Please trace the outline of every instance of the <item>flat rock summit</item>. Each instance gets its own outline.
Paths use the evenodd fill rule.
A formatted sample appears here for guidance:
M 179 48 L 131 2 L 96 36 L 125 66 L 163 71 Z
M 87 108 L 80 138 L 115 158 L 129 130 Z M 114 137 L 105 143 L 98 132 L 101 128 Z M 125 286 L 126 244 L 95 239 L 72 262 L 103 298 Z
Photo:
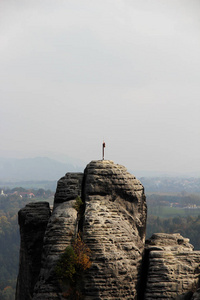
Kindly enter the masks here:
M 31 203 L 19 211 L 19 222 L 21 239 L 19 269 L 16 293 L 16 300 L 56 300 L 60 299 L 109 300 L 129 300 L 172 299 L 195 300 L 200 299 L 199 281 L 200 271 L 200 251 L 194 251 L 188 239 L 183 237 L 179 234 L 173 234 L 155 233 L 149 240 L 145 241 L 145 237 L 147 213 L 146 200 L 143 186 L 135 177 L 127 172 L 126 168 L 111 161 L 106 160 L 90 161 L 83 173 L 68 173 L 58 181 L 54 202 L 53 211 L 46 202 Z M 65 277 L 65 280 L 58 276 L 57 267 L 67 249 L 71 249 L 75 240 L 81 236 L 81 246 L 79 250 L 90 249 L 90 265 L 81 272 L 72 276 Z M 77 208 L 77 201 L 82 199 L 81 206 Z M 71 256 L 67 256 L 70 263 Z

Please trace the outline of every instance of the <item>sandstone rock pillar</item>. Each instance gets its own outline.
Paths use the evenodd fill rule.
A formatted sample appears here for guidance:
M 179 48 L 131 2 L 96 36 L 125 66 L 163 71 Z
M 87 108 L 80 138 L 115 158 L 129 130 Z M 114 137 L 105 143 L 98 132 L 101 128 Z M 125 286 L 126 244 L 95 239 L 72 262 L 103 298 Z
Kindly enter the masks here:
M 85 211 L 83 227 L 83 237 L 85 242 L 92 251 L 92 267 L 85 275 L 85 290 L 84 292 L 86 300 L 101 299 L 125 299 L 129 300 L 137 298 L 137 288 L 140 277 L 141 262 L 144 249 L 146 221 L 146 203 L 143 186 L 134 176 L 128 173 L 125 167 L 115 164 L 111 161 L 101 160 L 103 161 L 93 161 L 85 168 L 83 196 L 85 203 Z
M 19 223 L 20 229 L 21 242 L 20 249 L 20 256 L 19 273 L 17 282 L 16 295 L 16 300 L 23 300 L 21 299 L 31 300 L 33 295 L 33 290 L 36 282 L 37 282 L 41 266 L 41 259 L 43 247 L 43 240 L 47 224 L 50 216 L 50 212 L 49 203 L 45 202 L 40 202 L 36 203 L 30 203 L 24 208 L 19 211 L 18 216 Z

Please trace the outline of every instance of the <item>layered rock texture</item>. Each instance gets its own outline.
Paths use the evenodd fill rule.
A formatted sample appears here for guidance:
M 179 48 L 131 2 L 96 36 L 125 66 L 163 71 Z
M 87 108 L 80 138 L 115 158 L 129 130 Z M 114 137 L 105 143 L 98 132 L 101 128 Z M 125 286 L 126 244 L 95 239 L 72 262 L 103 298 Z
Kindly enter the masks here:
M 146 250 L 148 254 L 148 269 L 147 284 L 145 292 L 145 300 L 156 299 L 191 299 L 191 298 L 199 283 L 200 267 L 200 251 L 193 251 L 193 246 L 189 243 L 189 239 L 184 238 L 179 234 L 173 234 L 157 233 L 152 236 L 151 239 L 146 242 Z
M 146 222 L 146 204 L 143 187 L 139 181 L 133 176 L 128 173 L 124 167 L 115 164 L 109 161 L 97 161 L 89 163 L 85 171 L 85 181 L 83 195 L 86 205 L 84 218 L 83 231 L 83 236 L 86 243 L 92 251 L 93 255 L 91 268 L 85 277 L 85 299 L 135 299 L 137 294 L 137 286 L 141 265 L 141 261 L 144 249 L 145 230 Z
M 16 300 L 28 299 L 37 300 L 76 299 L 94 300 L 148 299 L 190 299 L 197 300 L 199 296 L 198 285 L 200 252 L 194 251 L 188 240 L 178 235 L 156 234 L 145 244 L 145 233 L 147 209 L 144 189 L 140 182 L 132 175 L 128 173 L 125 167 L 104 160 L 102 161 L 93 161 L 87 165 L 84 173 L 68 173 L 58 181 L 53 211 L 51 216 L 48 203 L 39 203 L 29 204 L 19 212 L 19 221 L 21 236 L 20 267 L 16 295 Z M 62 284 L 58 279 L 55 269 L 59 259 L 66 248 L 72 244 L 72 240 L 79 232 L 81 233 L 83 241 L 91 249 L 91 267 L 82 274 L 78 283 L 72 282 L 75 287 L 77 283 L 82 291 L 76 296 L 70 296 L 69 283 Z M 77 211 L 76 202 L 77 195 L 82 197 L 84 210 Z

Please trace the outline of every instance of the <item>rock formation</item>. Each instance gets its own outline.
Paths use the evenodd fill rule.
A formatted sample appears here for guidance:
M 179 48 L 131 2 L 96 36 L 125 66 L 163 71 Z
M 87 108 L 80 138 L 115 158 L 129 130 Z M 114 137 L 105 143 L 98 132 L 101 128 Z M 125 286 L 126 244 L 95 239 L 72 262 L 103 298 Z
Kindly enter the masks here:
M 55 271 L 55 267 L 60 256 L 64 252 L 65 248 L 71 244 L 72 237 L 76 235 L 78 231 L 78 217 L 76 209 L 74 208 L 76 196 L 81 196 L 83 174 L 79 173 L 67 173 L 65 177 L 61 178 L 58 182 L 57 188 L 55 196 L 53 212 L 50 218 L 47 226 L 45 235 L 44 240 L 42 262 L 42 267 L 40 272 L 40 276 L 35 288 L 33 299 L 36 300 L 45 300 L 62 299 L 62 295 L 63 291 L 56 277 Z
M 143 187 L 139 181 L 133 176 L 128 173 L 124 167 L 115 164 L 109 161 L 94 161 L 87 166 L 85 172 L 85 181 L 83 193 L 83 197 L 86 206 L 85 211 L 83 229 L 83 236 L 86 243 L 92 251 L 93 255 L 92 260 L 92 266 L 89 272 L 85 276 L 85 299 L 135 299 L 137 294 L 137 286 L 141 265 L 141 261 L 144 249 L 144 245 L 146 221 L 146 204 Z
M 113 161 L 93 161 L 87 165 L 84 173 L 68 173 L 58 181 L 53 210 L 51 217 L 48 204 L 40 203 L 30 204 L 19 212 L 19 221 L 21 236 L 20 266 L 16 296 L 16 300 L 43 300 L 76 299 L 70 295 L 68 283 L 63 284 L 58 280 L 55 268 L 61 255 L 67 247 L 71 245 L 74 238 L 80 230 L 84 243 L 90 248 L 92 265 L 79 279 L 79 287 L 81 291 L 77 299 L 92 300 L 147 299 L 190 299 L 197 300 L 199 296 L 198 285 L 200 252 L 194 251 L 188 240 L 177 234 L 172 235 L 166 234 L 155 234 L 145 245 L 146 209 L 146 202 L 143 185 L 123 167 L 112 162 Z M 83 199 L 84 207 L 81 213 L 76 210 L 76 199 L 78 195 Z
M 30 203 L 24 208 L 19 211 L 19 216 L 18 220 L 20 228 L 21 243 L 20 250 L 20 254 L 19 273 L 17 282 L 16 295 L 16 299 L 20 299 L 32 300 L 33 290 L 38 278 L 41 267 L 41 259 L 43 248 L 43 241 L 46 228 L 51 213 L 50 212 L 49 203 L 45 202 L 41 202 L 39 203 Z
M 148 254 L 148 265 L 147 284 L 145 292 L 145 300 L 156 299 L 190 299 L 199 282 L 200 268 L 200 251 L 193 251 L 193 246 L 189 243 L 189 239 L 184 238 L 179 234 L 174 234 L 156 233 L 146 243 L 146 250 Z

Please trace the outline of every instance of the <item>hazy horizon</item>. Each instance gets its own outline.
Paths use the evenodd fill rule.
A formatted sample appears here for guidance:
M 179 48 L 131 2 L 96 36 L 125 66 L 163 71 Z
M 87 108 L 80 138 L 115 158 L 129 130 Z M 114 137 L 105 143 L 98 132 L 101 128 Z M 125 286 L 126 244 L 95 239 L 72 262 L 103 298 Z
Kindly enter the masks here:
M 40 156 L 45 156 L 55 159 L 68 157 L 80 162 L 88 162 L 94 159 L 101 159 L 102 141 L 106 141 L 105 158 L 124 165 L 131 170 L 141 170 L 168 173 L 196 173 L 200 175 L 199 151 L 200 147 L 200 84 L 200 4 L 198 0 L 151 1 L 121 0 L 86 1 L 22 0 L 9 0 L 0 2 L 0 90 L 1 104 L 0 133 L 1 144 L 0 157 L 26 158 Z

